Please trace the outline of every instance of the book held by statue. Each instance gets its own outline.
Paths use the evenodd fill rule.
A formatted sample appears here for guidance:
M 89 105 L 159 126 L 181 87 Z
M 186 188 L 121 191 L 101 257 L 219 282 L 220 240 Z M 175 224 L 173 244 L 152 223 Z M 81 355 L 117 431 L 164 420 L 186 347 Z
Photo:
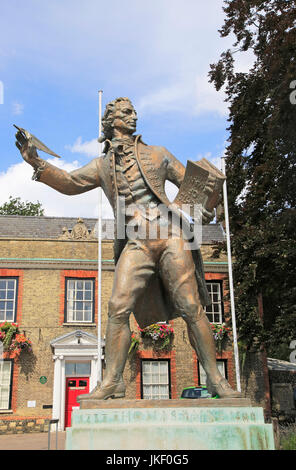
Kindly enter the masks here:
M 194 204 L 199 204 L 209 212 L 211 212 L 216 208 L 220 201 L 223 184 L 226 178 L 224 174 L 210 162 L 204 158 L 199 161 L 195 162 L 188 160 L 183 181 L 181 184 L 179 191 L 173 203 L 180 207 L 186 205 L 190 205 L 190 213 Z

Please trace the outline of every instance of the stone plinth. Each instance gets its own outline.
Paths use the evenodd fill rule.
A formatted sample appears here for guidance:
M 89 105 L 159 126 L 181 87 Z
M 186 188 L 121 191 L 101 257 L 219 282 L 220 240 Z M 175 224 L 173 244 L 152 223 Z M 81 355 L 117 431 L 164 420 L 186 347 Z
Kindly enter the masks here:
M 72 427 L 67 429 L 66 450 L 213 450 L 274 450 L 274 444 L 272 424 L 264 424 L 263 409 L 259 407 L 252 407 L 248 399 L 212 399 L 182 400 L 112 400 L 81 403 L 89 408 L 72 411 Z

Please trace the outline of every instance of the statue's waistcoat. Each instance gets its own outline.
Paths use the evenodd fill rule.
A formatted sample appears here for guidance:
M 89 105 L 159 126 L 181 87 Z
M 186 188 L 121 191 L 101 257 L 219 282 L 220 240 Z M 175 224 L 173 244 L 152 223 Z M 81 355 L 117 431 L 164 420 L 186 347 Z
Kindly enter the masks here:
M 125 201 L 125 208 L 127 209 L 131 206 L 135 205 L 142 208 L 154 207 L 159 205 L 159 200 L 150 189 L 146 183 L 141 171 L 137 160 L 135 156 L 135 152 L 134 145 L 126 145 L 121 152 L 117 151 L 116 158 L 116 183 L 119 197 L 123 197 Z M 130 216 L 132 215 L 133 211 L 132 209 Z
M 164 158 L 151 147 L 146 145 L 139 140 L 141 136 L 137 136 L 135 142 L 135 148 L 134 155 L 138 164 L 140 171 L 145 182 L 155 196 L 158 198 L 159 202 L 164 204 L 169 205 L 170 203 L 165 193 L 165 189 L 164 189 L 166 177 L 166 169 L 165 167 L 167 163 L 164 156 Z M 113 204 L 116 214 L 116 206 L 118 194 L 118 187 L 116 179 L 116 169 L 115 154 L 111 146 L 105 157 L 109 164 L 109 176 L 112 189 L 110 188 L 112 194 L 110 194 Z

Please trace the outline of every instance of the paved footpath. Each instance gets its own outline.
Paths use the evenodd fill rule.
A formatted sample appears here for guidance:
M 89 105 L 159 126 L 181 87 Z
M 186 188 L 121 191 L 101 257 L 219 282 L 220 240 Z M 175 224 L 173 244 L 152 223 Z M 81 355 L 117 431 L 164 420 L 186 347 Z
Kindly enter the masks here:
M 48 450 L 48 432 L 43 432 L 41 433 L 12 434 L 0 435 L 0 451 L 5 450 Z M 58 450 L 65 450 L 65 444 L 66 432 L 58 432 Z M 50 446 L 50 450 L 56 450 L 56 432 L 51 432 Z

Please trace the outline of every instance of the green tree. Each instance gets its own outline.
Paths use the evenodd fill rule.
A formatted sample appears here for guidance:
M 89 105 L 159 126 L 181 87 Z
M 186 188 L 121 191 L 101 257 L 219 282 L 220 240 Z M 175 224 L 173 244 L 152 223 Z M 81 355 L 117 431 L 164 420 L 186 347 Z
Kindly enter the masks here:
M 44 216 L 44 210 L 40 202 L 35 203 L 27 201 L 23 203 L 19 197 L 14 198 L 10 195 L 9 201 L 0 206 L 0 215 L 10 215 L 33 216 Z
M 270 355 L 288 360 L 290 339 L 296 339 L 296 287 L 295 283 L 296 249 L 295 241 L 296 213 L 295 206 L 296 188 L 296 109 L 294 88 L 296 84 L 296 56 L 295 52 L 296 38 L 296 2 L 279 0 L 226 0 L 223 8 L 226 16 L 224 24 L 219 32 L 223 38 L 234 34 L 233 50 L 224 50 L 218 62 L 210 66 L 210 80 L 218 91 L 224 86 L 229 107 L 229 138 L 225 156 L 228 185 L 229 207 L 233 254 L 236 260 L 234 267 L 236 306 L 240 339 L 249 347 L 254 342 L 254 338 L 264 341 Z M 248 73 L 236 72 L 236 54 L 246 54 L 253 53 L 254 62 Z M 258 314 L 258 294 L 263 296 L 264 314 L 262 327 Z

